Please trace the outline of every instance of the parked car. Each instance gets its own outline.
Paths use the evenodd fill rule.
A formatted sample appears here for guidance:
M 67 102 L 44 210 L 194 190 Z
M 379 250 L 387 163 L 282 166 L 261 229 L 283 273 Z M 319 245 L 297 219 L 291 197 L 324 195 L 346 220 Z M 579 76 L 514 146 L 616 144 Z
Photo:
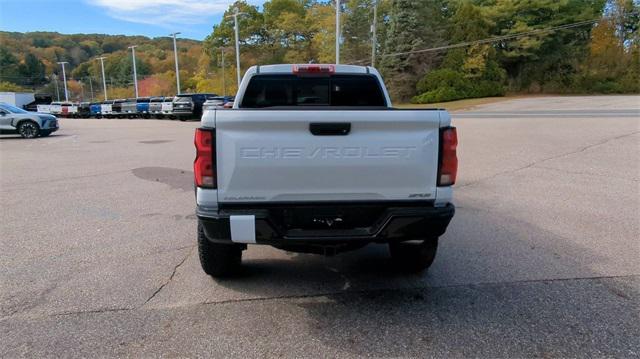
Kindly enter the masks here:
M 125 117 L 125 113 L 123 111 L 123 104 L 128 100 L 124 99 L 117 99 L 113 101 L 112 108 L 112 114 L 114 117 L 123 118 Z
M 114 116 L 113 111 L 113 107 L 114 101 L 112 100 L 106 100 L 101 103 L 101 107 L 100 114 L 101 112 L 101 117 L 107 118 L 111 118 Z
M 39 112 L 38 108 L 39 104 L 40 106 L 45 105 L 50 105 L 52 102 L 52 96 L 47 94 L 35 94 L 34 97 L 34 101 L 31 102 L 23 106 L 24 109 L 28 111 L 35 112 Z
M 137 99 L 135 98 L 130 98 L 125 100 L 126 101 L 122 103 L 122 112 L 123 116 L 129 118 L 133 118 L 137 117 Z
M 168 116 L 169 118 L 173 118 L 173 98 L 171 97 L 165 97 L 163 100 L 161 107 L 161 111 L 163 116 Z
M 78 105 L 78 110 L 76 116 L 80 118 L 87 118 L 91 117 L 91 112 L 90 108 L 91 104 L 88 102 L 83 102 Z
M 209 99 L 207 99 L 203 105 L 203 111 L 214 109 L 220 109 L 225 108 L 226 105 L 228 109 L 230 107 L 226 104 L 230 104 L 232 105 L 234 97 L 230 96 L 216 96 L 218 97 L 213 97 Z
M 148 97 L 140 97 L 136 99 L 136 108 L 137 116 L 143 118 L 148 118 L 150 117 L 149 106 L 150 102 L 150 98 Z
M 216 94 L 195 93 L 197 94 L 184 94 L 176 95 L 173 101 L 173 110 L 171 114 L 182 121 L 195 118 L 199 119 L 202 117 L 203 105 L 206 101 L 218 97 Z
M 457 173 L 457 135 L 447 111 L 435 109 L 393 109 L 380 74 L 372 67 L 345 65 L 270 65 L 249 68 L 242 81 L 232 110 L 207 109 L 195 134 L 194 180 L 196 187 L 197 240 L 201 265 L 206 273 L 213 276 L 231 275 L 239 269 L 243 250 L 249 245 L 262 244 L 289 251 L 330 255 L 360 248 L 370 243 L 388 243 L 392 260 L 402 269 L 415 272 L 427 269 L 435 258 L 439 238 L 445 231 L 456 210 L 452 202 L 452 189 Z
M 164 116 L 162 112 L 162 104 L 165 98 L 162 96 L 155 96 L 157 97 L 152 97 L 149 99 L 148 110 L 149 114 L 153 117 L 157 118 L 161 118 Z
M 101 104 L 99 103 L 91 103 L 90 106 L 90 117 L 98 118 L 98 119 L 102 117 L 101 108 Z
M 51 102 L 50 109 L 50 113 L 53 115 L 57 115 L 61 117 L 76 117 L 78 110 L 78 105 L 70 102 L 56 102 Z
M 30 112 L 24 110 L 6 103 L 0 103 L 0 132 L 7 133 L 18 133 L 24 138 L 46 137 L 59 129 L 58 121 L 56 117 L 50 114 L 46 114 Z

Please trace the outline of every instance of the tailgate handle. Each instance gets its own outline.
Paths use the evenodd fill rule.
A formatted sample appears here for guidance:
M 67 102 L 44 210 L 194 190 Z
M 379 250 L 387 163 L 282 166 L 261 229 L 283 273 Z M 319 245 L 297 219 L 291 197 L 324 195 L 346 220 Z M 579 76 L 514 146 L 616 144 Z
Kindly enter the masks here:
M 312 134 L 316 136 L 344 136 L 349 134 L 351 129 L 351 123 L 310 123 L 309 129 Z

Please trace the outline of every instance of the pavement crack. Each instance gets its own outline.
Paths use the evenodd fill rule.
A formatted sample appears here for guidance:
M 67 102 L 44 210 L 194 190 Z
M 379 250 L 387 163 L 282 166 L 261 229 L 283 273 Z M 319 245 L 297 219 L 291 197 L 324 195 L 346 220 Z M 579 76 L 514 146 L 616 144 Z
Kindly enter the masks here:
M 572 151 L 552 156 L 535 161 L 523 166 L 513 169 L 502 171 L 486 177 L 467 183 L 454 187 L 457 188 L 462 188 L 475 185 L 482 182 L 493 179 L 502 175 L 513 173 L 523 170 L 528 169 L 545 162 L 552 160 L 557 159 L 579 153 L 584 152 L 594 147 L 600 146 L 612 141 L 618 140 L 623 138 L 632 136 L 640 134 L 640 131 L 636 131 L 634 132 L 617 136 L 603 140 L 599 142 L 588 145 Z
M 183 265 L 193 252 L 195 246 L 194 244 L 185 256 L 174 268 L 171 274 L 167 280 L 162 284 L 154 292 L 140 307 L 142 307 L 152 300 L 158 293 L 172 281 L 179 267 Z
M 515 285 L 543 283 L 549 283 L 579 281 L 604 280 L 609 279 L 639 278 L 640 275 L 635 274 L 630 275 L 608 276 L 576 277 L 547 279 L 540 279 L 518 280 L 502 282 L 487 282 L 458 284 L 431 286 L 418 286 L 394 288 L 383 288 L 371 289 L 351 290 L 329 291 L 325 292 L 308 294 L 298 294 L 264 297 L 260 297 L 236 299 L 232 299 L 217 301 L 207 301 L 191 305 L 219 305 L 249 302 L 261 302 L 274 300 L 303 299 L 316 298 L 326 296 L 351 295 L 356 294 L 379 293 L 402 290 L 410 291 L 432 289 L 451 289 L 468 287 L 471 288 L 480 288 Z
M 134 309 L 132 308 L 125 307 L 121 308 L 102 308 L 93 310 L 79 311 L 73 311 L 57 313 L 56 313 L 51 316 L 67 316 L 81 314 L 95 314 L 104 313 L 115 312 L 128 311 Z
M 539 279 L 519 280 L 500 282 L 489 282 L 428 286 L 420 286 L 393 288 L 386 288 L 351 290 L 330 291 L 317 293 L 303 294 L 295 294 L 275 296 L 234 299 L 230 299 L 217 301 L 208 301 L 177 306 L 172 308 L 181 307 L 187 307 L 203 305 L 220 305 L 259 302 L 265 302 L 277 300 L 285 300 L 310 299 L 328 296 L 354 295 L 370 293 L 379 293 L 402 290 L 411 291 L 415 290 L 469 288 L 488 288 L 498 286 L 504 286 L 543 283 L 548 283 L 615 279 L 640 278 L 640 274 L 632 274 L 628 275 L 601 276 L 581 277 L 558 278 L 550 279 Z M 95 314 L 115 312 L 124 312 L 136 310 L 164 310 L 173 307 L 153 308 L 145 308 L 139 307 L 106 308 L 91 310 L 72 311 L 48 314 L 43 316 L 15 315 L 0 318 L 0 322 L 14 318 L 26 318 L 37 319 L 45 317 L 67 316 L 89 314 Z M 190 251 L 185 258 L 175 267 L 173 275 L 177 269 L 191 255 Z M 619 292 L 620 293 L 613 293 L 626 300 L 630 295 Z M 153 294 L 155 295 L 165 286 L 170 282 L 170 279 Z

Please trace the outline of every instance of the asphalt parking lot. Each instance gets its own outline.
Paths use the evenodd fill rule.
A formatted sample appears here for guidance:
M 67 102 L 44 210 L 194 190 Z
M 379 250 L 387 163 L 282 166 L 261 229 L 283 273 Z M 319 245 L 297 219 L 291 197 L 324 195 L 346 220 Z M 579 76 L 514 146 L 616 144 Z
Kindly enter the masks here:
M 393 270 L 385 247 L 373 245 L 358 251 L 330 257 L 286 253 L 267 247 L 251 247 L 244 255 L 245 271 L 240 278 L 215 281 L 201 271 L 197 255 L 192 174 L 194 122 L 139 120 L 99 120 L 61 119 L 61 130 L 47 138 L 23 140 L 13 136 L 0 135 L 0 357 L 118 356 L 347 357 L 364 356 L 529 357 L 640 356 L 640 96 L 601 96 L 597 97 L 545 97 L 508 100 L 453 114 L 459 133 L 460 171 L 455 193 L 457 213 L 443 238 L 434 266 L 424 275 L 404 275 Z

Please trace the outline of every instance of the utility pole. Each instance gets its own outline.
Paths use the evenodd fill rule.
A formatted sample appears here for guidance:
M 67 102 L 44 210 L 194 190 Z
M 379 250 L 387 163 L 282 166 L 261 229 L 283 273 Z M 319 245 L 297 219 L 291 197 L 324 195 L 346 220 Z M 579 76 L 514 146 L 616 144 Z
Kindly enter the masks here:
M 93 102 L 94 96 L 94 94 L 93 89 L 91 76 L 89 76 L 88 79 L 89 79 L 90 89 L 91 97 L 90 101 Z
M 176 35 L 181 34 L 180 32 L 176 32 L 169 35 L 173 37 L 174 54 L 175 60 L 176 84 L 177 82 L 177 94 L 180 95 L 181 93 L 179 71 L 178 59 L 177 46 L 176 39 Z
M 135 51 L 135 47 L 137 47 L 137 45 L 127 47 L 130 48 L 132 50 L 133 68 L 133 74 L 135 93 L 135 98 L 138 98 L 138 93 L 137 74 L 136 66 Z
M 336 41 L 335 45 L 336 49 L 336 53 L 335 58 L 336 64 L 340 64 L 340 11 L 340 0 L 336 0 Z
M 232 16 L 234 19 L 235 42 L 236 59 L 237 81 L 238 88 L 239 88 L 241 80 L 240 60 L 239 39 L 239 33 L 238 16 L 246 14 L 239 12 L 238 8 L 236 7 L 233 14 L 227 16 L 227 17 Z
M 61 64 L 62 68 L 64 85 L 65 98 L 65 102 L 68 102 L 68 94 L 66 78 L 65 65 L 66 64 L 68 64 L 68 62 L 58 62 L 56 63 Z
M 222 82 L 223 92 L 223 96 L 226 96 L 226 91 L 225 72 L 225 67 L 224 48 L 222 48 L 221 51 L 221 57 L 222 75 Z
M 79 82 L 81 89 L 81 95 L 82 101 L 83 103 L 85 99 L 84 86 L 82 81 L 79 81 Z
M 377 0 L 374 0 L 373 7 L 374 5 L 373 12 L 373 22 L 371 27 L 372 37 L 372 43 L 371 62 L 371 66 L 375 68 L 375 64 L 377 45 L 377 34 L 376 30 L 377 22 Z
M 54 83 L 57 96 L 57 101 L 60 102 L 60 96 L 58 84 L 58 76 L 54 74 L 53 75 Z
M 101 63 L 102 76 L 104 95 L 104 100 L 106 101 L 108 100 L 107 93 L 106 80 L 104 66 L 104 59 L 107 57 L 100 57 L 97 59 L 99 59 Z

